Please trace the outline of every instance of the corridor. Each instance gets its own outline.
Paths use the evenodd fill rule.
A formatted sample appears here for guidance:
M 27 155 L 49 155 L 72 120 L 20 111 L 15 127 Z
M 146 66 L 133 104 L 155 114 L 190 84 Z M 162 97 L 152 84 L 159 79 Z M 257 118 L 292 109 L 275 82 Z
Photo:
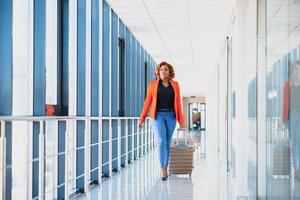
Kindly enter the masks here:
M 300 200 L 300 0 L 0 0 L 0 200 L 86 200 L 90 199 L 115 200 L 167 199 L 172 200 Z M 177 138 L 178 130 L 188 132 L 192 139 L 189 143 L 183 142 L 184 137 Z M 183 173 L 167 177 L 167 169 Z M 174 167 L 167 168 L 172 161 Z

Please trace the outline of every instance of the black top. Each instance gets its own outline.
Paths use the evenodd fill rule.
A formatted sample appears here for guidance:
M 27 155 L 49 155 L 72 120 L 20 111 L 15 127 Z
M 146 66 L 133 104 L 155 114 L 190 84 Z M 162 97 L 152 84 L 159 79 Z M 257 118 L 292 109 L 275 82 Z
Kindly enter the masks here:
M 168 87 L 166 87 L 163 85 L 161 80 L 159 80 L 158 92 L 157 103 L 157 109 L 174 109 L 174 100 L 175 96 L 174 94 L 174 90 L 171 84 L 169 83 Z

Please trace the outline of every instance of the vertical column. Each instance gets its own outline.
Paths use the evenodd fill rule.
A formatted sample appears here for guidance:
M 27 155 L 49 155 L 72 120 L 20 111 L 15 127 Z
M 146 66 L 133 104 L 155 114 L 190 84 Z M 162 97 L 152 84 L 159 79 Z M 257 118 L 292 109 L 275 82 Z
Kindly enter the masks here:
M 108 63 L 109 69 L 109 101 L 110 99 L 108 106 L 109 104 L 109 117 L 112 117 L 112 81 L 113 83 L 112 76 L 112 16 L 113 14 L 111 9 L 108 5 L 109 13 L 109 48 L 110 53 L 109 56 L 109 65 Z M 109 132 L 108 130 L 109 138 L 108 151 L 109 157 L 108 155 L 109 159 L 108 167 L 109 171 L 108 174 L 110 178 L 112 174 L 112 135 L 112 119 L 110 119 L 109 122 Z
M 140 156 L 140 152 L 141 146 L 140 137 L 141 129 L 138 128 L 138 121 L 139 120 L 135 119 L 136 123 L 135 124 L 136 128 L 137 142 L 137 146 L 136 144 L 137 150 L 137 160 Z
M 109 5 L 105 2 L 107 1 L 102 1 L 103 5 L 102 22 L 102 47 L 102 103 L 101 107 L 102 111 L 102 116 L 106 116 L 104 117 L 110 116 L 110 31 L 110 10 Z M 105 140 L 105 143 L 103 143 L 102 159 L 103 159 L 102 163 L 104 163 L 108 162 L 109 158 L 109 146 L 107 141 L 109 137 L 108 135 L 109 133 L 109 128 L 110 124 L 108 120 L 103 120 L 102 123 L 102 137 L 104 142 Z M 104 165 L 102 171 L 103 169 L 103 174 L 105 175 L 109 174 L 108 170 L 109 170 L 107 165 Z
M 99 106 L 99 116 L 103 116 L 102 109 L 103 109 L 102 106 L 103 87 L 102 89 L 103 81 L 103 0 L 99 0 L 99 6 L 98 4 L 99 10 L 99 14 L 98 18 L 99 20 L 99 42 L 98 40 L 99 48 L 99 53 L 98 51 L 99 59 L 99 85 L 98 83 L 99 98 L 98 102 Z M 98 150 L 98 170 L 99 168 L 98 175 L 98 182 L 101 183 L 102 171 L 102 140 L 103 142 L 102 135 L 102 120 L 101 118 L 98 122 L 98 136 L 99 134 L 98 141 L 99 145 Z
M 65 181 L 64 188 L 64 194 L 63 192 L 64 198 L 65 200 L 69 200 L 69 185 L 68 181 L 69 163 L 69 152 L 70 148 L 69 143 L 70 125 L 69 125 L 71 121 L 66 120 L 64 123 L 66 125 L 65 134 L 65 139 L 64 143 L 65 147 L 65 157 L 64 162 L 65 166 L 64 177 L 64 183 Z
M 130 120 L 126 119 L 125 130 L 125 137 L 126 135 L 125 140 L 125 151 L 126 155 L 125 164 L 127 167 L 128 163 L 128 153 L 129 155 L 128 150 L 129 152 L 128 143 L 128 121 Z
M 92 0 L 92 10 L 91 17 L 92 15 L 91 38 L 92 42 L 91 43 L 91 55 L 92 53 L 91 62 L 91 116 L 99 116 L 99 78 L 99 69 L 100 65 L 99 58 L 100 47 L 99 40 L 100 28 L 99 30 L 100 25 L 99 20 L 100 13 L 99 0 Z M 99 181 L 98 176 L 99 170 L 94 168 L 97 168 L 99 164 L 99 121 L 91 121 L 91 144 L 93 145 L 91 148 L 91 156 L 90 154 L 91 162 L 91 170 L 93 170 L 90 175 L 92 181 L 97 182 Z
M 43 121 L 39 121 L 39 156 L 39 187 L 39 199 L 44 199 L 44 181 L 45 159 L 45 155 L 44 151 L 45 147 L 45 142 L 44 127 L 44 123 Z
M 144 128 L 146 128 L 147 142 L 146 141 L 147 147 L 147 152 L 151 151 L 150 150 L 150 132 L 149 121 L 147 118 L 146 123 L 146 127 Z
M 110 119 L 109 122 L 109 133 L 108 131 L 109 135 L 109 152 L 108 150 L 109 154 L 109 171 L 108 175 L 111 176 L 112 174 L 112 119 Z
M 121 132 L 122 126 L 121 121 L 122 120 L 118 119 L 118 126 L 117 124 L 118 128 L 118 141 L 117 139 L 118 143 L 118 156 L 117 154 L 118 158 L 117 160 L 118 162 L 118 171 L 122 170 L 121 169 Z
M 91 81 L 92 83 L 91 74 L 91 50 L 92 44 L 91 46 L 92 23 L 91 25 L 92 19 L 92 0 L 87 0 L 89 1 L 85 1 L 86 7 L 85 19 L 86 21 L 86 28 L 85 33 L 86 31 L 86 44 L 85 55 L 86 53 L 85 66 L 86 73 L 85 82 L 85 116 L 91 116 Z M 84 158 L 85 162 L 84 171 L 84 188 L 85 192 L 88 192 L 89 182 L 90 182 L 90 178 L 91 156 L 90 158 L 91 150 L 91 120 L 86 118 L 85 123 L 85 153 Z
M 9 58 L 9 55 L 2 57 L 0 52 L 0 63 L 7 59 L 10 59 L 13 64 L 12 71 L 12 82 L 10 82 L 1 77 L 3 75 L 7 79 L 10 77 L 4 74 L 9 73 L 9 70 L 0 70 L 0 80 L 5 82 L 5 84 L 0 83 L 0 96 L 3 91 L 1 87 L 7 87 L 12 83 L 12 103 L 11 108 L 13 112 L 8 115 L 33 115 L 33 69 L 34 23 L 34 0 L 17 0 L 11 1 L 12 5 L 12 22 L 1 15 L 10 13 L 9 9 L 2 5 L 0 7 L 0 21 L 1 26 L 7 23 L 12 23 L 12 36 L 4 42 L 0 41 L 1 47 L 5 48 L 6 53 L 12 53 L 13 57 Z M 14 185 L 11 189 L 11 199 L 19 199 L 24 197 L 28 198 L 32 198 L 32 177 L 32 166 L 30 164 L 25 167 L 21 165 L 14 165 L 14 163 L 22 163 L 32 159 L 32 123 L 17 122 L 13 122 L 12 125 L 11 141 L 18 147 L 7 151 L 13 159 L 11 164 L 15 167 L 7 169 L 10 174 L 9 170 L 11 169 L 11 173 L 14 178 Z M 10 29 L 1 27 L 0 32 L 4 31 L 9 35 Z M 8 42 L 12 42 L 12 48 L 11 50 L 4 45 Z M 10 98 L 10 94 L 6 92 L 5 98 Z M 9 104 L 5 103 L 5 109 L 10 108 Z M 16 174 L 26 174 L 26 176 L 16 176 Z M 28 185 L 28 187 L 24 189 L 23 185 Z M 0 4 L 4 3 L 6 1 L 0 1 Z M 7 146 L 11 145 L 10 144 L 8 139 Z M 1 20 L 6 20 L 3 24 Z M 18 139 L 22 137 L 22 141 Z M 9 179 L 10 183 L 13 179 Z M 1 9 L 6 9 L 3 12 Z M 18 130 L 24 130 L 21 132 Z
M 77 17 L 78 19 L 77 10 L 77 0 L 68 0 L 68 21 L 69 25 L 68 36 L 68 51 L 69 73 L 68 72 L 69 78 L 68 82 L 69 86 L 68 94 L 69 98 L 68 101 L 69 105 L 68 110 L 68 114 L 71 116 L 76 116 L 77 114 L 77 56 Z M 71 190 L 72 192 L 72 188 L 76 188 L 76 181 L 75 175 L 76 177 L 76 151 L 74 151 L 68 155 L 70 159 L 70 164 L 66 173 L 71 175 L 71 178 L 75 178 L 73 181 L 67 182 L 68 186 L 65 190 L 65 195 L 67 195 Z M 70 140 L 68 141 L 70 149 L 73 149 L 77 147 L 76 143 L 77 137 L 76 139 L 77 131 L 77 120 L 68 120 L 68 128 L 69 132 L 68 132 Z M 71 188 L 68 191 L 67 188 Z
M 84 143 L 85 141 L 84 146 L 85 146 L 84 150 L 84 191 L 87 192 L 88 192 L 90 177 L 90 150 L 91 146 L 90 143 L 91 139 L 90 136 L 91 130 L 90 128 L 91 122 L 88 118 L 87 120 L 85 120 Z
M 45 34 L 46 26 L 45 28 L 46 20 L 46 4 L 45 0 L 34 0 L 34 45 L 33 82 L 33 116 L 41 116 L 45 115 L 45 103 L 46 99 L 45 82 L 46 77 L 45 60 L 45 54 L 46 32 Z M 42 194 L 43 191 L 40 191 L 43 186 L 41 182 L 43 174 L 41 161 L 39 158 L 42 154 L 40 146 L 41 146 L 40 132 L 42 127 L 40 127 L 41 123 L 35 122 L 33 124 L 33 159 L 36 159 L 33 163 L 32 174 L 32 199 Z
M 146 121 L 142 129 L 140 129 L 141 133 L 141 146 L 142 144 L 141 149 L 141 155 L 144 155 L 144 146 L 145 148 L 144 136 L 146 128 L 145 129 Z
M 267 86 L 266 85 L 267 81 L 266 80 L 267 75 L 266 68 L 267 70 L 266 63 L 266 54 L 267 56 L 266 47 L 266 15 L 267 17 L 266 8 L 266 0 L 257 1 L 257 85 L 258 83 L 257 92 L 257 112 L 257 129 L 257 152 L 259 152 L 257 155 L 257 189 L 258 199 L 264 199 L 267 195 L 267 187 L 266 189 L 267 183 L 267 155 L 266 150 L 267 152 L 266 119 L 267 114 L 266 105 L 266 95 L 267 91 L 266 90 Z
M 101 183 L 103 171 L 103 158 L 102 154 L 103 144 L 103 140 L 102 133 L 103 135 L 102 129 L 103 131 L 102 126 L 102 119 L 100 119 L 98 123 L 99 128 L 98 131 L 99 136 L 98 140 L 99 144 L 98 153 L 98 159 L 99 161 L 98 165 L 99 169 L 98 176 L 98 182 Z
M 135 138 L 134 133 L 134 129 L 135 131 L 134 124 L 134 119 L 132 119 L 131 122 L 132 122 L 131 125 L 131 131 L 132 139 L 131 137 L 132 141 L 132 145 L 131 147 L 132 149 L 132 153 L 131 151 L 132 154 L 131 161 L 133 164 L 134 160 L 134 151 L 135 153 L 134 149 L 135 145 L 134 144 L 134 136 Z

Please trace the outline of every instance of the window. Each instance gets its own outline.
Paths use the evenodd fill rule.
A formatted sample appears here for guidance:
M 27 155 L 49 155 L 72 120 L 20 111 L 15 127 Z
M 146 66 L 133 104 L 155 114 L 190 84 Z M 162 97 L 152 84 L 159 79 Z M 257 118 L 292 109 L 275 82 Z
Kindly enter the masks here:
M 46 31 L 46 95 L 46 115 L 68 115 L 68 1 L 47 1 Z
M 120 38 L 119 39 L 119 44 L 118 42 L 119 48 L 119 108 L 118 112 L 120 117 L 125 116 L 124 109 L 124 88 L 125 84 L 124 79 L 124 67 L 125 49 L 125 44 L 124 39 Z

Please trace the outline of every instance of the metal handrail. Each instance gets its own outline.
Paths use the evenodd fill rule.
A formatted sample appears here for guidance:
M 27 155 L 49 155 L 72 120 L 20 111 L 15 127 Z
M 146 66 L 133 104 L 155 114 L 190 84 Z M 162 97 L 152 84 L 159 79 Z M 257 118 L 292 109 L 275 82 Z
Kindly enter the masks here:
M 112 117 L 102 116 L 0 116 L 0 121 L 29 121 L 54 120 L 107 120 L 130 119 L 139 119 L 139 117 L 118 117 L 110 116 Z

